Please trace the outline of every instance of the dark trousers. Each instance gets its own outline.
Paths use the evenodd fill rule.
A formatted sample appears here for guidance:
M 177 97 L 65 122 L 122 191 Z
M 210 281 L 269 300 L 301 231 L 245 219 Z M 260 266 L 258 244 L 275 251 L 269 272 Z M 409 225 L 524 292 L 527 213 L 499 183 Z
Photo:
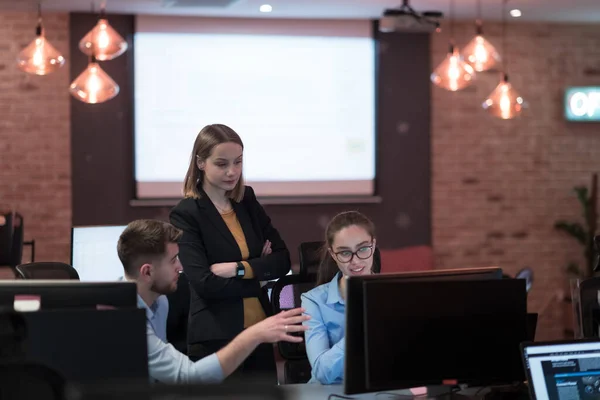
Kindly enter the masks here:
M 226 381 L 236 380 L 251 381 L 254 383 L 277 384 L 277 373 L 274 355 L 273 345 L 269 343 L 259 345 Z M 188 345 L 188 355 L 191 361 L 196 361 L 214 353 L 227 345 L 229 341 L 223 340 L 215 340 L 196 343 Z

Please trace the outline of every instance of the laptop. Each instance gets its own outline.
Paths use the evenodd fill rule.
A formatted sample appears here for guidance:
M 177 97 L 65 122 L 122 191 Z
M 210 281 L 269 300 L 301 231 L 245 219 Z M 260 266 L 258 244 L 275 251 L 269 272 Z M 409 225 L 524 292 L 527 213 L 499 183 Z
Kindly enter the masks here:
M 531 400 L 585 400 L 600 399 L 600 339 L 584 339 L 586 340 L 527 343 L 521 345 L 523 360 L 529 386 Z

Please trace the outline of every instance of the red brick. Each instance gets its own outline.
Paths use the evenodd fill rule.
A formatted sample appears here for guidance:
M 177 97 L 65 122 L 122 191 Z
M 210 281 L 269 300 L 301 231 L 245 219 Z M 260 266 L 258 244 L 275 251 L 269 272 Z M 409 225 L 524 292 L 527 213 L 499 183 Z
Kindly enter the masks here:
M 581 222 L 581 209 L 571 191 L 573 186 L 590 184 L 591 173 L 600 171 L 600 137 L 596 124 L 569 124 L 564 121 L 562 110 L 562 95 L 568 85 L 596 85 L 598 77 L 586 75 L 585 70 L 600 66 L 600 27 L 593 25 L 541 24 L 509 24 L 507 32 L 508 69 L 512 83 L 531 106 L 521 118 L 513 121 L 502 121 L 486 115 L 480 105 L 498 82 L 499 73 L 480 73 L 473 88 L 454 94 L 432 86 L 432 178 L 433 240 L 436 268 L 499 265 L 512 275 L 525 266 L 534 268 L 535 280 L 529 299 L 530 311 L 536 312 L 551 304 L 540 317 L 538 335 L 542 339 L 557 339 L 563 336 L 565 312 L 569 310 L 553 299 L 567 284 L 566 266 L 571 260 L 583 262 L 582 249 L 573 239 L 553 229 L 554 221 L 561 218 Z M 442 60 L 447 50 L 449 28 L 432 37 L 432 69 Z M 471 23 L 458 23 L 455 27 L 457 45 L 464 46 L 474 35 Z M 486 35 L 498 49 L 502 50 L 500 24 L 485 24 Z M 488 235 L 492 231 L 504 234 L 504 240 L 489 240 Z M 476 184 L 464 184 L 464 180 L 480 182 Z
M 23 214 L 25 222 L 25 239 L 36 239 L 36 260 L 69 262 L 70 256 L 71 199 L 70 140 L 70 109 L 68 89 L 69 79 L 68 15 L 44 13 L 44 22 L 47 37 L 56 48 L 61 51 L 67 62 L 61 69 L 47 76 L 33 76 L 20 71 L 15 63 L 18 52 L 34 38 L 36 19 L 36 13 L 6 12 L 0 15 L 0 71 L 0 210 L 12 209 Z M 24 249 L 24 262 L 29 259 L 29 249 Z

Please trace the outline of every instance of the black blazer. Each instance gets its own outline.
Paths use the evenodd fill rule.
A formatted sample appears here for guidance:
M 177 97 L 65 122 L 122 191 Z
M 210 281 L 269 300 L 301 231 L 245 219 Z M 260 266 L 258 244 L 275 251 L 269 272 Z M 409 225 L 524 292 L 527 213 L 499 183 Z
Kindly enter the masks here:
M 190 306 L 190 296 L 189 281 L 184 273 L 181 273 L 178 280 L 177 290 L 167 295 L 169 305 L 169 309 L 167 321 L 166 333 L 168 342 L 174 346 L 180 352 L 187 355 L 187 339 L 188 321 Z
M 179 256 L 185 273 L 190 281 L 191 293 L 190 318 L 188 324 L 188 345 L 211 340 L 230 340 L 243 330 L 244 319 L 243 298 L 258 297 L 267 315 L 272 314 L 266 292 L 261 289 L 259 281 L 276 279 L 286 275 L 291 267 L 289 251 L 266 213 L 257 200 L 251 187 L 246 186 L 244 196 L 240 203 L 232 201 L 233 207 L 245 235 L 250 255 L 248 261 L 254 272 L 254 279 L 221 278 L 210 272 L 210 266 L 216 263 L 241 261 L 242 256 L 238 245 L 218 211 L 206 194 L 201 190 L 201 199 L 185 198 L 170 212 L 171 224 L 184 231 L 179 243 Z M 265 240 L 271 241 L 272 253 L 265 257 L 260 257 Z

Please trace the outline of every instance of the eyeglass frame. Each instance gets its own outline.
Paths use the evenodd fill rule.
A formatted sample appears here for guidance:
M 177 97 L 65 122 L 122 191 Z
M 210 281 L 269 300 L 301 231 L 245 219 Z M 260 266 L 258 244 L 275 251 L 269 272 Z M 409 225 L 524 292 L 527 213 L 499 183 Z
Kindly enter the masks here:
M 367 257 L 363 258 L 359 257 L 358 254 L 359 249 L 356 251 L 350 253 L 352 253 L 349 260 L 345 261 L 340 260 L 338 257 L 339 254 L 343 252 L 349 251 L 351 250 L 344 250 L 337 252 L 333 252 L 332 250 L 332 253 L 337 261 L 344 264 L 349 263 L 353 260 L 354 256 L 358 257 L 357 258 L 357 259 L 364 260 L 368 259 L 373 256 L 374 252 L 374 246 L 373 239 L 370 244 L 365 246 L 361 246 L 361 248 L 366 247 L 368 247 L 371 251 L 369 255 Z

